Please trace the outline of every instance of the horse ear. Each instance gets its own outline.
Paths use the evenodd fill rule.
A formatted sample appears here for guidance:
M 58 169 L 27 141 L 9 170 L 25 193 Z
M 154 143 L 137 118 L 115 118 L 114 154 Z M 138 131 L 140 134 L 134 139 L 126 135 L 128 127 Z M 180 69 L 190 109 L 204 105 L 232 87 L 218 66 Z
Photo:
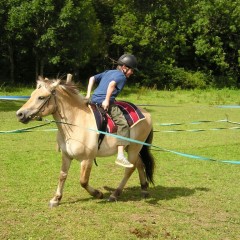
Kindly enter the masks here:
M 38 79 L 36 83 L 38 83 L 36 85 L 36 89 L 39 89 L 41 86 L 41 81 Z
M 67 74 L 67 76 L 66 83 L 70 83 L 72 80 L 72 74 Z
M 42 76 L 38 76 L 37 81 L 36 79 L 37 86 L 36 87 L 37 89 L 41 87 L 42 83 L 44 82 L 44 78 Z
M 59 79 L 55 81 L 50 85 L 51 91 L 53 90 L 60 84 L 61 80 Z
M 44 78 L 43 77 L 39 75 L 37 81 L 44 81 Z

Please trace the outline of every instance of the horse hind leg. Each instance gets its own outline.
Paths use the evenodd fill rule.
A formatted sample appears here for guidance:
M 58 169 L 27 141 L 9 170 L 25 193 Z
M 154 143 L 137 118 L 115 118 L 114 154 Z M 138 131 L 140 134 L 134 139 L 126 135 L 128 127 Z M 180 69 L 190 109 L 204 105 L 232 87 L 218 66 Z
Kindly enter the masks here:
M 146 174 L 144 169 L 144 165 L 142 161 L 140 156 L 139 155 L 138 160 L 136 164 L 138 172 L 141 188 L 141 194 L 143 198 L 147 198 L 149 195 L 148 189 L 149 185 L 146 178 Z
M 49 205 L 51 208 L 54 207 L 58 206 L 62 198 L 64 185 L 67 178 L 68 173 L 71 163 L 72 159 L 69 158 L 66 154 L 62 153 L 62 167 L 60 172 L 59 181 L 58 185 L 57 190 L 54 197 L 50 200 Z
M 80 183 L 83 188 L 86 189 L 86 190 L 90 195 L 99 199 L 102 199 L 103 197 L 103 193 L 100 191 L 91 187 L 89 184 L 89 180 L 92 167 L 93 160 L 83 160 L 81 163 Z
M 111 195 L 109 199 L 109 201 L 116 201 L 117 199 L 120 195 L 122 191 L 128 180 L 134 171 L 136 167 L 137 167 L 139 175 L 141 187 L 142 197 L 146 197 L 149 195 L 147 190 L 148 188 L 148 182 L 154 184 L 153 173 L 154 175 L 155 162 L 154 158 L 150 152 L 149 146 L 143 146 L 139 150 L 141 151 L 137 151 L 137 148 L 132 148 L 131 150 L 129 149 L 128 153 L 129 161 L 135 165 L 134 168 L 129 168 L 125 170 L 125 174 L 124 177 L 118 187 Z M 153 132 L 151 131 L 145 142 L 147 143 L 151 143 L 152 141 Z
M 116 190 L 111 194 L 108 200 L 109 202 L 113 202 L 117 201 L 118 198 L 121 194 L 123 190 L 123 189 L 127 182 L 130 177 L 134 171 L 135 170 L 135 166 L 132 168 L 125 168 L 125 173 L 123 178 Z
M 108 200 L 109 202 L 117 201 L 117 198 L 121 195 L 122 191 L 128 180 L 131 176 L 135 169 L 136 168 L 137 168 L 140 182 L 141 188 L 141 194 L 143 198 L 147 198 L 149 196 L 148 187 L 149 185 L 147 181 L 144 165 L 142 161 L 140 156 L 138 154 L 137 159 L 137 160 L 134 168 L 126 168 L 124 177 L 118 187 L 110 196 Z
M 110 202 L 118 201 L 117 200 L 118 198 L 121 194 L 127 182 L 136 168 L 137 155 L 135 153 L 131 153 L 131 155 L 128 151 L 128 160 L 135 165 L 134 166 L 133 168 L 125 168 L 125 171 L 124 176 L 122 180 L 117 188 L 110 196 L 108 200 Z
M 139 176 L 141 187 L 142 196 L 144 197 L 148 197 L 149 195 L 148 191 L 147 191 L 149 184 L 150 183 L 154 185 L 154 176 L 155 164 L 155 160 L 153 156 L 150 151 L 150 147 L 145 145 L 143 145 L 141 149 L 139 154 L 137 163 L 137 167 L 139 174 Z M 145 142 L 149 144 L 153 143 L 152 142 L 153 136 L 153 130 L 151 130 Z

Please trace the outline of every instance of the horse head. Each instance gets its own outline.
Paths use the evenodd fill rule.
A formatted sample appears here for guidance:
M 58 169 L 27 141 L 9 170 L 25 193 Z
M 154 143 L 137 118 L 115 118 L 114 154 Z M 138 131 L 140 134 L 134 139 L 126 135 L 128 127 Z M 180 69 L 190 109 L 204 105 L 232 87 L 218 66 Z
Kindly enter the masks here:
M 55 99 L 56 89 L 59 85 L 61 81 L 60 79 L 52 81 L 46 78 L 39 77 L 37 81 L 37 87 L 32 93 L 28 101 L 18 110 L 16 114 L 19 121 L 26 124 L 27 123 L 32 120 L 38 120 L 45 116 L 52 114 L 56 109 L 57 108 Z

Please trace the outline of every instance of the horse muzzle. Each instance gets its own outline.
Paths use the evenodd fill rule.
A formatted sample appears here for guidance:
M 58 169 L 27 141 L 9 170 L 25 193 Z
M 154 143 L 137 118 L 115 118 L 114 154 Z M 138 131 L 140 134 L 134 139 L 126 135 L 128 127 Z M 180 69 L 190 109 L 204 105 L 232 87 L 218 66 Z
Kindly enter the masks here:
M 26 124 L 30 122 L 28 121 L 35 120 L 41 120 L 41 117 L 37 115 L 35 114 L 37 113 L 32 113 L 31 115 L 30 111 L 25 109 L 26 110 L 21 110 L 21 109 L 16 112 L 17 119 L 18 117 L 19 122 Z

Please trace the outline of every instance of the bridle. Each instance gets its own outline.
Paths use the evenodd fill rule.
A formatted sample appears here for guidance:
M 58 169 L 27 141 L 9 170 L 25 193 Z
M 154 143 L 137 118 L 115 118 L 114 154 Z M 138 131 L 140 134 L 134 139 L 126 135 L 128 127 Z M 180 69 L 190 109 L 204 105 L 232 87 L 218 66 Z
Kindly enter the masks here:
M 44 112 L 45 108 L 46 107 L 47 107 L 49 103 L 51 98 L 54 97 L 55 104 L 55 108 L 53 112 L 52 113 L 53 115 L 56 111 L 57 113 L 58 105 L 57 107 L 56 96 L 56 90 L 52 90 L 50 95 L 45 99 L 37 109 L 35 113 L 34 114 L 29 116 L 30 119 L 34 119 L 36 118 L 37 120 L 41 120 L 41 117 L 37 115 L 41 112 Z

